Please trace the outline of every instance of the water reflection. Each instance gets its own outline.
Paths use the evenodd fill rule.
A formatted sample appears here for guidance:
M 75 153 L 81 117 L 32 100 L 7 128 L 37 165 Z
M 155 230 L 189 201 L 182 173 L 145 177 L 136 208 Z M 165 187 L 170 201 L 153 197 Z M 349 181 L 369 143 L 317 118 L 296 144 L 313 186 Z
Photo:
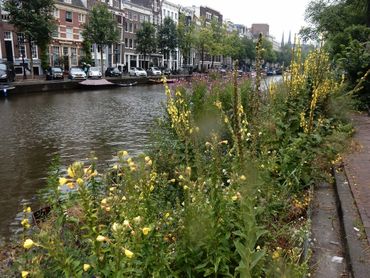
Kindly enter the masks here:
M 135 155 L 142 151 L 148 142 L 149 131 L 154 119 L 162 114 L 162 103 L 165 98 L 162 86 L 119 88 L 111 90 L 91 91 L 82 91 L 48 94 L 44 93 L 16 96 L 0 100 L 0 225 L 0 235 L 7 236 L 12 228 L 15 216 L 22 208 L 22 204 L 28 202 L 33 203 L 36 191 L 44 186 L 48 168 L 54 156 L 60 155 L 62 164 L 66 165 L 76 160 L 86 159 L 93 150 L 101 161 L 109 161 L 117 150 L 124 149 Z

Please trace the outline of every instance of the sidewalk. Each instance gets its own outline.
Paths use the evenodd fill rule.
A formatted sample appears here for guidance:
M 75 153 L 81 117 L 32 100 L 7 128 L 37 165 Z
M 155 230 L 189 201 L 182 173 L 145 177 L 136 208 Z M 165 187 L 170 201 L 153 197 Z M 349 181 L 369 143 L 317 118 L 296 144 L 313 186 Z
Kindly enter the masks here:
M 357 113 L 351 116 L 355 131 L 351 151 L 345 155 L 342 167 L 335 169 L 334 173 L 335 179 L 335 186 L 339 216 L 343 234 L 344 251 L 348 267 L 352 278 L 370 277 L 370 117 L 364 114 Z
M 356 204 L 361 218 L 363 227 L 362 228 L 360 223 L 358 229 L 363 230 L 367 238 L 370 247 L 370 118 L 364 114 L 355 114 L 352 118 L 356 132 L 354 138 L 354 150 L 344 158 L 344 167 L 347 178 Z

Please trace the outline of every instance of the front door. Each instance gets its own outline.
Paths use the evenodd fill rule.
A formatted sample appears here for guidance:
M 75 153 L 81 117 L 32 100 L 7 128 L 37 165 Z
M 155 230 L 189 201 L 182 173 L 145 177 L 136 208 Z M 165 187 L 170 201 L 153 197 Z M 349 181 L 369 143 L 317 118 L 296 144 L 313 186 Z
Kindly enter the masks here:
M 12 41 L 5 41 L 5 46 L 7 61 L 10 62 L 14 62 L 13 55 Z

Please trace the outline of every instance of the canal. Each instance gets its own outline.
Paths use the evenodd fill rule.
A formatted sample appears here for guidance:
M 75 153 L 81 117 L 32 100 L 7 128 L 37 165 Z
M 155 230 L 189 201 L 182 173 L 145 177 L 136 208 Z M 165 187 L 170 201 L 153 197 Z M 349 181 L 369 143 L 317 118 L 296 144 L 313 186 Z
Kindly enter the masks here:
M 148 143 L 150 130 L 156 118 L 162 116 L 165 97 L 163 85 L 118 88 L 109 90 L 48 93 L 37 93 L 0 99 L 0 240 L 16 233 L 19 228 L 19 221 L 16 214 L 23 210 L 23 205 L 28 204 L 36 206 L 36 192 L 46 185 L 47 170 L 55 156 L 60 156 L 62 165 L 67 165 L 77 160 L 86 160 L 93 150 L 101 163 L 100 167 L 108 166 L 112 161 L 112 156 L 119 150 L 127 150 L 131 155 L 136 155 L 143 151 Z

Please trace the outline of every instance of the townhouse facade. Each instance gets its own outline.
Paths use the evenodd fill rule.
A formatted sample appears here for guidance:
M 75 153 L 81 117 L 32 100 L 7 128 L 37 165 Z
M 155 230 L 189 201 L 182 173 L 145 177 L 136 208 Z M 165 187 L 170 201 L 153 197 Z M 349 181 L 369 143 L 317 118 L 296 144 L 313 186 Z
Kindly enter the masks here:
M 37 45 L 32 44 L 31 50 L 29 43 L 25 37 L 23 33 L 18 32 L 13 25 L 9 23 L 9 15 L 3 8 L 3 4 L 4 0 L 0 0 L 0 62 L 5 62 L 13 64 L 16 75 L 30 75 L 30 58 L 32 54 L 33 66 L 33 70 L 35 75 L 42 73 L 41 66 L 41 62 L 39 58 L 39 53 Z
M 138 67 L 147 68 L 150 62 L 149 60 L 149 56 L 145 57 L 139 53 L 137 53 L 136 49 L 137 45 L 136 34 L 141 27 L 142 22 L 152 22 L 152 16 L 151 9 L 147 7 L 138 5 L 132 2 L 128 1 L 124 1 L 123 6 L 124 12 L 126 16 L 123 24 L 124 34 L 124 52 L 123 63 L 126 68 L 134 67 Z M 154 53 L 152 58 L 154 59 L 158 58 Z
M 169 18 L 173 20 L 176 26 L 178 25 L 179 19 L 179 5 L 177 5 L 166 0 L 162 2 L 162 24 L 166 18 Z M 163 66 L 171 70 L 176 70 L 182 65 L 178 64 L 180 63 L 180 52 L 178 48 L 177 48 L 169 54 L 169 57 L 164 57 Z
M 63 67 L 65 71 L 68 71 L 71 66 L 78 66 L 82 55 L 83 55 L 82 50 L 83 37 L 82 36 L 83 26 L 86 22 L 88 12 L 86 4 L 86 1 L 80 0 L 57 0 L 55 3 L 55 7 L 53 13 L 56 25 L 52 35 L 52 39 L 49 46 L 49 64 L 52 66 L 59 66 Z

